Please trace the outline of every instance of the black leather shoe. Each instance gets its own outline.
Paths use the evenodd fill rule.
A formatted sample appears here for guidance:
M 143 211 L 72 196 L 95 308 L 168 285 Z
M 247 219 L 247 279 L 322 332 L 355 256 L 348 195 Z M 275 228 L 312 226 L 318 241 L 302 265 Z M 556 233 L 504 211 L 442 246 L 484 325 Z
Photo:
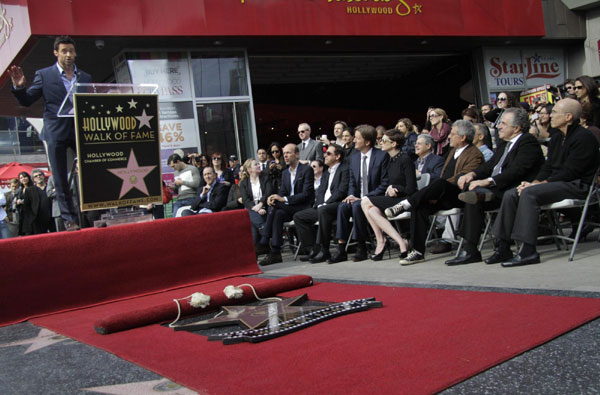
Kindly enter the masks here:
M 363 248 L 358 248 L 352 259 L 353 262 L 358 262 L 363 261 L 368 259 L 368 256 L 366 250 Z
M 318 248 L 312 248 L 309 254 L 304 256 L 300 257 L 300 261 L 305 262 L 309 261 L 313 258 L 318 254 L 319 250 Z
M 259 260 L 259 265 L 262 266 L 272 265 L 273 264 L 282 262 L 282 257 L 280 253 L 270 253 L 264 258 L 260 261 Z
M 508 252 L 494 251 L 493 255 L 486 259 L 485 258 L 485 263 L 488 264 L 493 264 L 510 261 L 513 257 L 512 252 Z
M 255 245 L 255 250 L 256 256 L 267 254 L 268 254 L 270 250 L 268 246 L 260 244 L 256 244 L 258 245 Z
M 540 256 L 537 252 L 533 254 L 523 258 L 520 254 L 515 255 L 510 261 L 503 262 L 501 263 L 502 267 L 510 267 L 521 266 L 540 263 Z
M 317 263 L 321 263 L 326 261 L 331 258 L 329 251 L 320 251 L 316 256 L 310 259 L 310 263 L 314 263 L 313 264 Z
M 346 261 L 348 260 L 347 255 L 343 248 L 338 248 L 334 254 L 328 259 L 328 263 L 332 264 L 341 262 Z
M 388 248 L 387 238 L 384 242 L 384 246 L 380 253 L 376 254 L 370 254 L 368 258 L 374 261 L 378 261 L 382 260 L 384 254 Z
M 458 194 L 458 199 L 468 204 L 475 204 L 479 202 L 490 202 L 493 198 L 493 193 L 489 192 L 485 193 L 481 193 L 474 191 L 469 191 Z
M 474 263 L 483 261 L 481 255 L 478 251 L 472 253 L 462 250 L 456 258 L 446 261 L 445 264 L 449 266 L 453 266 Z

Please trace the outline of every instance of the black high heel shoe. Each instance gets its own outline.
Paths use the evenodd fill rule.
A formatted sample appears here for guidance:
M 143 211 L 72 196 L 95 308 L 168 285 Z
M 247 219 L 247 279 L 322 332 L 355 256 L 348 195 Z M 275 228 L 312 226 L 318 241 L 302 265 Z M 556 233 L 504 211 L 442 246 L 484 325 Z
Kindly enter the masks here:
M 377 254 L 371 254 L 370 253 L 369 258 L 374 261 L 378 261 L 382 260 L 384 254 L 389 247 L 389 245 L 386 238 L 386 240 L 384 242 L 384 246 L 381 252 Z

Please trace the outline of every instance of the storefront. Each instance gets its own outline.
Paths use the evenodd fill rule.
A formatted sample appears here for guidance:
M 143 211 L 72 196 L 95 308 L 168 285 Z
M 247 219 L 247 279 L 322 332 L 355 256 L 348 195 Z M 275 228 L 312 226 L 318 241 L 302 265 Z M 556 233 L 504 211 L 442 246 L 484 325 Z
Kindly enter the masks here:
M 443 106 L 455 119 L 467 104 L 488 102 L 491 94 L 503 89 L 526 89 L 553 75 L 554 84 L 565 78 L 564 42 L 545 41 L 544 13 L 541 0 L 480 1 L 476 0 L 218 0 L 145 0 L 92 2 L 83 0 L 3 1 L 0 5 L 3 26 L 0 32 L 0 68 L 4 71 L 12 62 L 22 65 L 29 81 L 35 70 L 52 63 L 51 36 L 65 34 L 73 36 L 78 44 L 78 66 L 91 73 L 98 82 L 157 83 L 160 87 L 160 111 L 163 158 L 175 149 L 251 157 L 258 147 L 273 141 L 296 141 L 295 128 L 299 122 L 310 122 L 316 134 L 331 133 L 331 122 L 342 118 L 353 125 L 365 122 L 392 127 L 398 117 L 408 116 L 421 124 L 428 105 Z M 0 109 L 9 115 L 40 116 L 40 105 L 31 109 L 18 108 L 11 96 L 7 76 L 4 72 L 0 80 Z

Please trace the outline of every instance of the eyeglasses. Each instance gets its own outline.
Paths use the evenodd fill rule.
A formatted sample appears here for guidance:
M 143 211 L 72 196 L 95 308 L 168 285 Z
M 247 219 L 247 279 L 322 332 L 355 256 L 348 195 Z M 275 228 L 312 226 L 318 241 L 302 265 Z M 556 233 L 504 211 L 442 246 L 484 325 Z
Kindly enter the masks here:
M 279 153 L 281 152 L 278 150 L 274 150 L 270 152 L 272 153 L 270 154 Z
M 335 154 L 335 153 L 328 151 L 327 150 L 324 154 L 327 156 L 330 156 Z
M 567 86 L 565 86 L 566 90 L 573 90 L 575 87 L 571 85 Z
M 507 98 L 497 98 L 497 101 L 507 101 Z
M 213 157 L 212 160 L 222 160 L 222 158 L 220 157 Z
M 45 175 L 41 174 L 37 174 L 33 175 L 33 177 L 42 177 Z
M 306 132 L 308 132 L 308 130 L 298 130 L 298 134 Z
M 436 114 L 430 114 L 429 117 L 430 118 L 438 117 L 440 115 Z
M 577 86 L 574 86 L 575 91 L 576 90 L 580 90 L 584 89 L 584 86 L 580 85 L 580 86 L 575 85 Z

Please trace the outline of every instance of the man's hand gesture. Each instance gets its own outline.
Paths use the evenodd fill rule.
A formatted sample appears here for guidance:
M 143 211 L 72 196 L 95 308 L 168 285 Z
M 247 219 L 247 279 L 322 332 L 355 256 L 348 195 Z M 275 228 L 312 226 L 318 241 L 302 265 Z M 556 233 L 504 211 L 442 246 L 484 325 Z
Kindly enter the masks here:
M 25 86 L 26 80 L 22 70 L 19 66 L 12 65 L 8 70 L 8 72 L 11 78 L 13 85 L 18 88 Z

